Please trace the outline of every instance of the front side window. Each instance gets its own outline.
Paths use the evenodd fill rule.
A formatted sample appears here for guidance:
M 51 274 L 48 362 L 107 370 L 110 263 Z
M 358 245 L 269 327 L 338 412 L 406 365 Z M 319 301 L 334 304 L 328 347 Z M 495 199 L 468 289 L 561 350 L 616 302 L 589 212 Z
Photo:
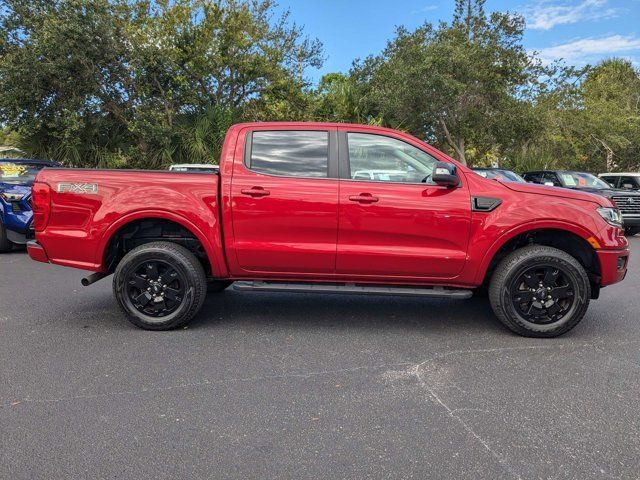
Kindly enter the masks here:
M 357 133 L 347 133 L 350 170 L 350 178 L 354 180 L 365 180 L 404 183 L 425 183 L 432 184 L 431 175 L 434 167 L 437 162 L 435 158 L 419 149 L 405 142 L 381 135 Z
M 329 136 L 327 131 L 255 131 L 252 135 L 249 163 L 248 167 L 254 171 L 271 175 L 301 177 L 313 177 L 324 178 L 328 177 Z
M 627 189 L 638 189 L 639 187 L 637 178 L 628 176 L 626 177 L 621 177 L 620 180 L 620 187 Z
M 524 179 L 528 182 L 538 183 L 542 183 L 541 176 L 541 174 L 537 172 L 533 172 L 529 173 L 525 173 L 524 175 Z
M 549 183 L 553 185 L 554 186 L 562 186 L 558 180 L 555 174 L 556 173 L 544 173 L 542 177 L 542 182 L 546 184 Z

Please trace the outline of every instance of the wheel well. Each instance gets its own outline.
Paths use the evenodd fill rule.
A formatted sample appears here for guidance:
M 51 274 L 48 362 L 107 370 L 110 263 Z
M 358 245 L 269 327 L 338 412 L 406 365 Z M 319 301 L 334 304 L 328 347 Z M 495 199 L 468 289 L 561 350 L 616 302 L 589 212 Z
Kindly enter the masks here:
M 146 218 L 132 221 L 120 227 L 109 240 L 105 249 L 103 260 L 107 272 L 112 273 L 124 255 L 140 245 L 156 241 L 167 241 L 182 245 L 194 254 L 203 266 L 206 274 L 211 275 L 211 268 L 208 257 L 200 240 L 188 229 L 182 225 L 173 221 L 159 218 Z
M 592 297 L 596 299 L 599 293 L 601 274 L 600 262 L 595 251 L 588 242 L 579 236 L 568 231 L 557 229 L 541 229 L 524 232 L 507 241 L 494 255 L 485 274 L 483 285 L 488 283 L 495 269 L 504 257 L 513 251 L 531 244 L 543 245 L 553 247 L 563 251 L 576 258 L 586 271 L 592 287 Z

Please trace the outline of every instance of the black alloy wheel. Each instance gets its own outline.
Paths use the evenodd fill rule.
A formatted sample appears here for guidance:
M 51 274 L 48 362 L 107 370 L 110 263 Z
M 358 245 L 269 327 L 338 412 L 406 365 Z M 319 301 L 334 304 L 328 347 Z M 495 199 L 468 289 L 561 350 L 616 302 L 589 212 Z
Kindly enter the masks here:
M 181 245 L 160 241 L 141 245 L 128 252 L 118 264 L 114 273 L 113 286 L 114 294 L 120 306 L 127 316 L 129 321 L 138 327 L 151 330 L 169 330 L 183 325 L 193 318 L 203 305 L 207 290 L 206 276 L 202 265 L 191 251 Z
M 159 318 L 164 317 L 177 309 L 183 301 L 185 292 L 186 282 L 183 275 L 165 261 L 155 259 L 142 262 L 132 269 L 127 279 L 127 294 L 133 306 L 140 312 L 146 315 Z
M 489 287 L 489 299 L 495 314 L 504 325 L 514 332 L 524 336 L 537 337 L 552 337 L 564 334 L 578 324 L 585 314 L 591 297 L 591 285 L 586 271 L 579 261 L 568 253 L 552 247 L 533 244 L 516 250 L 504 257 L 493 273 Z
M 543 265 L 525 269 L 520 275 L 515 277 L 510 286 L 512 295 L 513 306 L 522 318 L 536 324 L 546 324 L 559 321 L 570 311 L 575 299 L 571 277 L 561 269 L 555 266 Z

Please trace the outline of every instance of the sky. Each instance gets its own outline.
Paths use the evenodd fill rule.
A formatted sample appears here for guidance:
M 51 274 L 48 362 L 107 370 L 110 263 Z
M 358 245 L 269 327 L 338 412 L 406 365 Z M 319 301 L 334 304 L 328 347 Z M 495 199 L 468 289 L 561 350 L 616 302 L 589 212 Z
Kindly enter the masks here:
M 524 46 L 531 51 L 536 51 L 543 60 L 550 61 L 562 57 L 567 64 L 579 66 L 596 63 L 600 60 L 614 56 L 627 58 L 640 68 L 640 0 L 486 0 L 486 11 L 506 11 L 517 12 L 525 17 L 527 26 L 524 38 Z M 378 53 L 384 48 L 388 39 L 392 38 L 396 27 L 402 25 L 412 30 L 426 21 L 436 24 L 440 20 L 451 21 L 454 0 L 279 0 L 280 9 L 289 9 L 292 21 L 304 26 L 305 32 L 311 37 L 318 38 L 324 45 L 325 62 L 321 69 L 308 69 L 304 74 L 316 83 L 324 73 L 349 70 L 353 59 Z

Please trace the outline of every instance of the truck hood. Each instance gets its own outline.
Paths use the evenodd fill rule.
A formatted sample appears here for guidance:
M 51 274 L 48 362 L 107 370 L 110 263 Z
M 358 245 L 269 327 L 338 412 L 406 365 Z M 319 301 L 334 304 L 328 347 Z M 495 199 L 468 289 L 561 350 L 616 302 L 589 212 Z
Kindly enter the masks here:
M 0 192 L 13 193 L 26 195 L 31 193 L 31 181 L 27 184 L 15 184 L 3 182 L 0 182 Z
M 609 189 L 600 189 L 585 187 L 580 187 L 572 188 L 568 188 L 575 191 L 581 191 L 585 192 L 592 193 L 610 198 L 614 196 L 621 196 L 619 195 L 627 196 L 640 197 L 640 193 L 628 190 L 611 188 Z
M 563 188 L 531 183 L 505 182 L 499 182 L 503 185 L 514 191 L 533 194 L 550 196 L 575 200 L 585 201 L 597 204 L 601 206 L 611 206 L 610 201 L 606 200 L 604 195 L 597 194 L 582 190 Z

